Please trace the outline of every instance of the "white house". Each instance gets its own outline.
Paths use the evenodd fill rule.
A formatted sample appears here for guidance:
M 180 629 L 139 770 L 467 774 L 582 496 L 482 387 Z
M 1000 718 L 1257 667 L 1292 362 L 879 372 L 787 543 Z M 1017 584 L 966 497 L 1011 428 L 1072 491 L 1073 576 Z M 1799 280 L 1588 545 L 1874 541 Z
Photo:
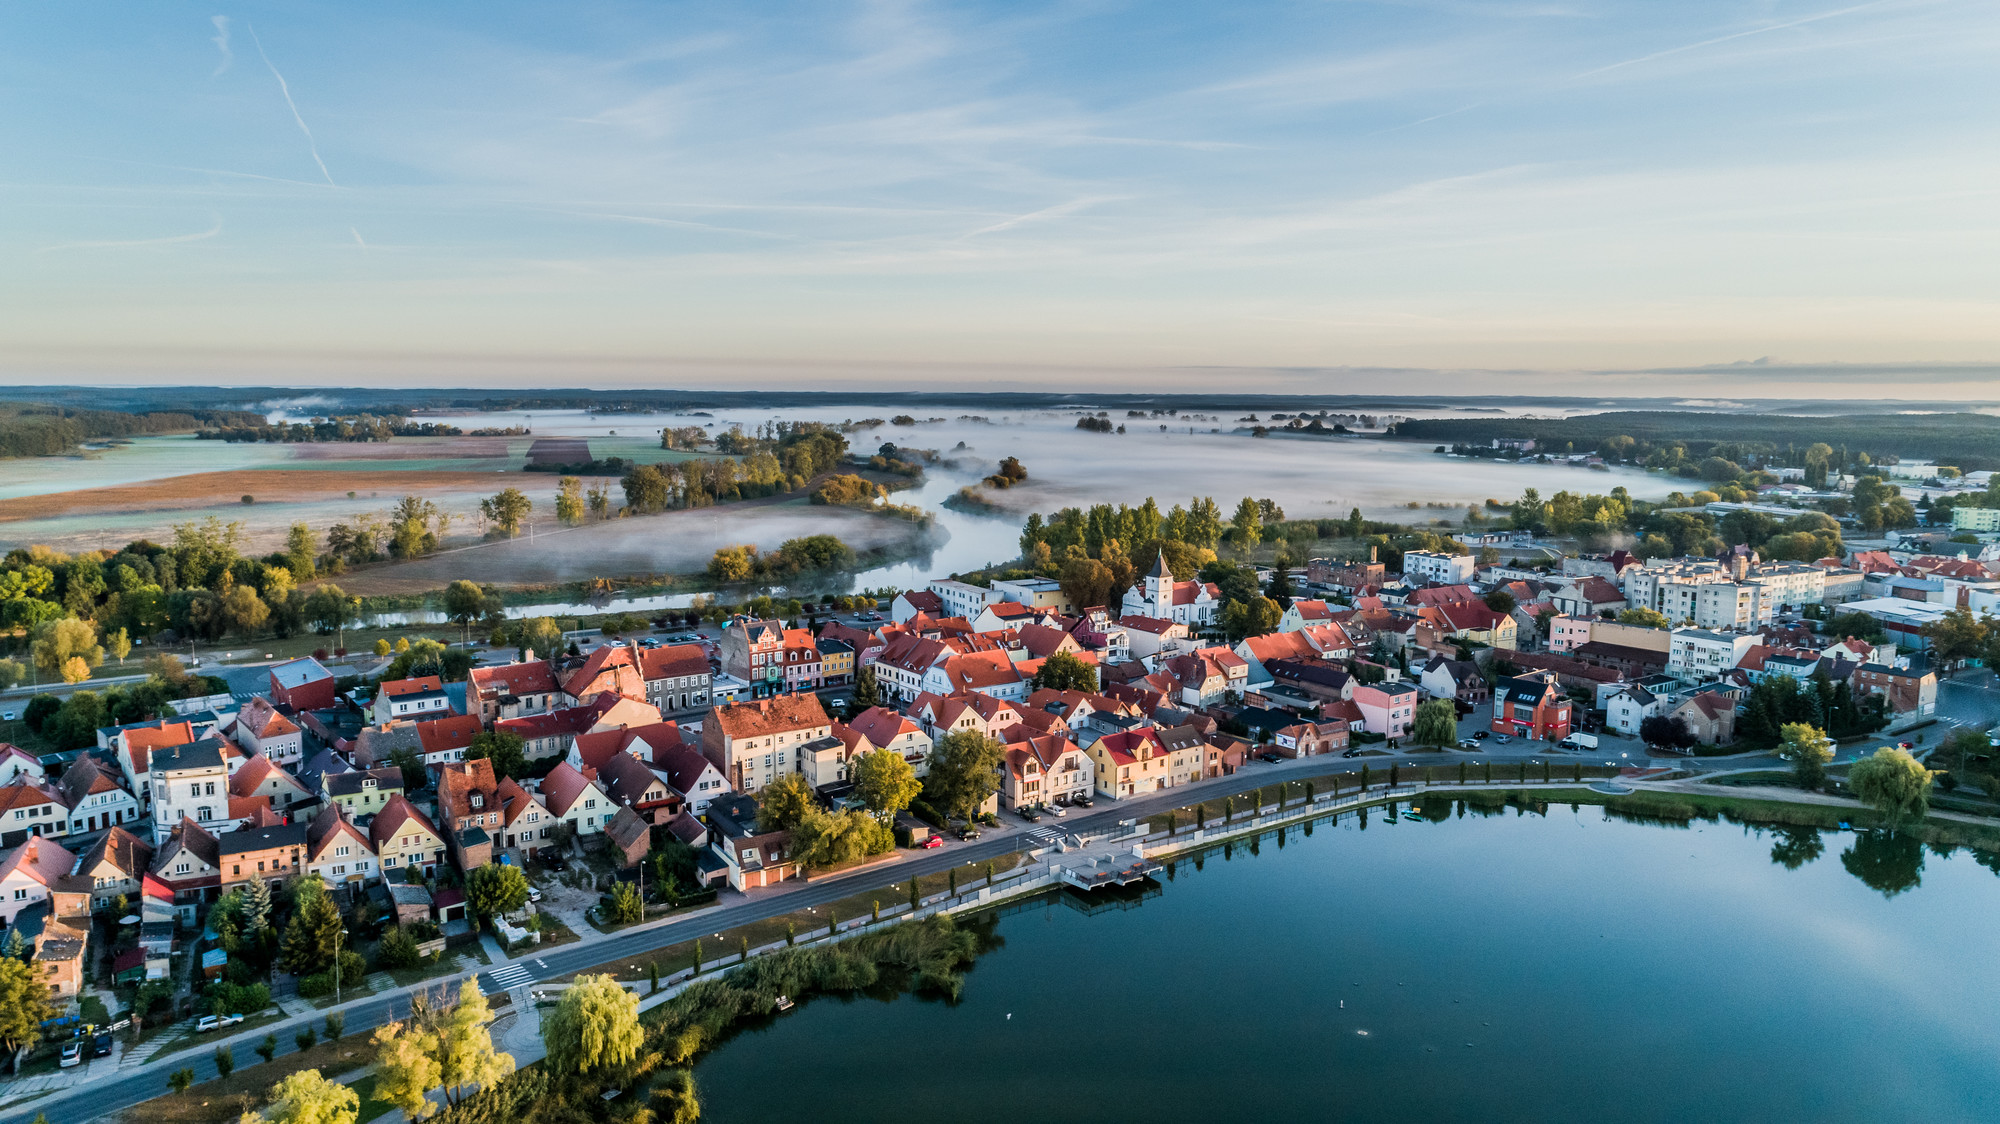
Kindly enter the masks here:
M 969 621 L 976 617 L 984 606 L 1004 600 L 1001 592 L 950 579 L 933 579 L 926 588 L 942 601 L 946 616 L 963 618 Z
M 572 824 L 580 836 L 601 833 L 617 810 L 596 782 L 564 762 L 560 764 L 542 780 L 539 795 L 540 800 L 553 818 Z
M 1450 554 L 1420 550 L 1406 552 L 1403 557 L 1403 573 L 1406 579 L 1432 584 L 1456 584 L 1470 581 L 1476 567 L 1476 559 L 1470 554 Z
M 279 764 L 295 766 L 303 760 L 303 733 L 297 725 L 281 713 L 266 699 L 260 696 L 253 698 L 241 708 L 228 729 L 229 736 L 249 755 L 259 754 Z
M 374 720 L 379 724 L 393 721 L 427 719 L 441 717 L 451 712 L 449 698 L 441 678 L 437 676 L 423 676 L 381 683 L 374 701 Z
M 1656 693 L 1639 684 L 1627 684 L 1613 692 L 1605 702 L 1606 724 L 1609 728 L 1627 736 L 1637 736 L 1644 720 L 1669 712 L 1673 704 L 1670 696 Z
M 187 744 L 157 748 L 150 753 L 150 790 L 152 794 L 153 844 L 159 846 L 183 818 L 192 820 L 212 834 L 229 830 L 229 772 L 225 765 L 222 739 L 211 737 Z

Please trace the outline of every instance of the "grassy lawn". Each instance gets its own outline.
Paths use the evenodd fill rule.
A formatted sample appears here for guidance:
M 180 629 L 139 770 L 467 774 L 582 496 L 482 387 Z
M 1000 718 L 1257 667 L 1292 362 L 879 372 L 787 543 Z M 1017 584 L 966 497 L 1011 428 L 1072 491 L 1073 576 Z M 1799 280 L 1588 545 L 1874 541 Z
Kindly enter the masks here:
M 237 1069 L 229 1077 L 194 1086 L 185 1094 L 168 1094 L 125 1110 L 119 1117 L 123 1124 L 233 1124 L 245 1110 L 253 1110 L 262 1104 L 267 1090 L 290 1073 L 313 1068 L 330 1077 L 365 1067 L 374 1060 L 376 1048 L 366 1035 L 355 1034 L 336 1042 L 323 1042 L 308 1050 Z
M 1795 779 L 1789 771 L 1773 770 L 1762 770 L 1713 778 L 1704 782 L 1718 786 L 1732 787 L 1763 786 L 1796 787 Z
M 831 917 L 841 922 L 872 916 L 876 901 L 885 911 L 900 903 L 908 903 L 909 883 L 907 878 L 896 885 L 857 892 L 825 906 L 804 909 L 700 937 L 704 960 L 711 962 L 726 955 L 735 955 L 746 939 L 752 949 L 784 939 L 789 925 L 802 937 L 824 933 Z M 608 972 L 621 981 L 647 980 L 649 965 L 657 965 L 662 979 L 693 966 L 694 938 L 687 941 L 589 969 L 592 974 Z M 948 891 L 952 873 L 942 871 L 917 877 L 920 895 L 927 896 Z M 957 883 L 961 890 L 975 890 L 985 883 L 984 864 L 972 867 L 959 867 Z M 1026 856 L 1019 853 L 995 859 L 993 866 L 997 877 L 1028 861 Z M 573 973 L 554 982 L 565 982 L 582 973 Z
M 394 1106 L 387 1102 L 373 1097 L 378 1077 L 375 1073 L 370 1073 L 348 1084 L 361 1100 L 356 1118 L 357 1124 L 364 1124 L 392 1110 Z
M 482 946 L 477 942 L 455 949 L 447 949 L 436 962 L 423 964 L 410 969 L 387 969 L 388 974 L 395 980 L 398 987 L 406 987 L 458 971 L 454 954 L 462 952 L 481 965 L 491 965 Z

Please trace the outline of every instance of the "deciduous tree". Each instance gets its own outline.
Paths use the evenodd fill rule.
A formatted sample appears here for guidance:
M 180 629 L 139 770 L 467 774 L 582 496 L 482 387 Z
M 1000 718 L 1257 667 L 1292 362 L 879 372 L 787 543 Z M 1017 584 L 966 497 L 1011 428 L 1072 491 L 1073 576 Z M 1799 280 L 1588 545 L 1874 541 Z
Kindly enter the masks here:
M 437 1057 L 437 1036 L 427 1030 L 399 1022 L 391 1022 L 379 1028 L 372 1038 L 378 1047 L 375 1097 L 402 1110 L 408 1120 L 422 1120 L 436 1110 L 436 1105 L 427 1098 L 427 1093 L 441 1083 L 441 1067 Z
M 922 789 L 922 783 L 916 776 L 913 768 L 900 753 L 891 750 L 879 749 L 858 757 L 850 765 L 849 778 L 855 786 L 856 795 L 879 817 L 891 817 L 909 806 Z
M 261 1112 L 245 1112 L 240 1119 L 240 1124 L 356 1124 L 360 1105 L 358 1094 L 350 1086 L 325 1079 L 316 1068 L 289 1074 L 272 1089 L 272 1103 Z
M 41 1040 L 41 1024 L 53 1016 L 48 988 L 41 972 L 33 965 L 10 955 L 0 960 L 0 1043 L 17 1059 Z
M 542 1020 L 542 1035 L 548 1049 L 547 1064 L 557 1072 L 582 1073 L 608 1066 L 621 1065 L 635 1058 L 645 1039 L 638 1018 L 638 999 L 608 975 L 585 975 L 577 978 Z
M 468 977 L 461 986 L 457 1005 L 440 1021 L 438 1028 L 440 1081 L 453 1105 L 461 1099 L 463 1088 L 469 1085 L 486 1086 L 514 1071 L 516 1062 L 511 1055 L 495 1051 L 488 1028 L 491 1018 L 491 1011 L 474 978 Z
M 1880 812 L 1889 826 L 1896 827 L 1913 820 L 1921 820 L 1927 812 L 1929 792 L 1935 777 L 1925 765 L 1900 748 L 1882 747 L 1869 757 L 1857 761 L 1850 769 L 1849 782 L 1857 797 Z
M 466 880 L 466 898 L 473 911 L 482 919 L 507 914 L 519 909 L 529 896 L 529 885 L 525 875 L 520 868 L 511 864 L 489 863 L 473 870 Z
M 1416 709 L 1412 739 L 1416 744 L 1438 747 L 1448 747 L 1457 743 L 1457 716 L 1455 707 L 1451 699 L 1438 698 L 1421 703 Z
M 1822 786 L 1825 780 L 1825 766 L 1833 757 L 1832 743 L 1820 729 L 1805 723 L 1786 723 L 1781 728 L 1780 742 L 1777 751 L 1779 757 L 1792 762 L 1795 779 L 1801 788 L 1815 790 Z
M 1000 744 L 975 730 L 955 730 L 936 741 L 929 764 L 925 787 L 932 803 L 948 813 L 970 818 L 999 787 L 998 770 L 1004 755 Z
M 1031 689 L 1050 689 L 1060 691 L 1095 692 L 1098 688 L 1098 679 L 1095 667 L 1069 652 L 1057 652 L 1046 658 L 1031 680 Z

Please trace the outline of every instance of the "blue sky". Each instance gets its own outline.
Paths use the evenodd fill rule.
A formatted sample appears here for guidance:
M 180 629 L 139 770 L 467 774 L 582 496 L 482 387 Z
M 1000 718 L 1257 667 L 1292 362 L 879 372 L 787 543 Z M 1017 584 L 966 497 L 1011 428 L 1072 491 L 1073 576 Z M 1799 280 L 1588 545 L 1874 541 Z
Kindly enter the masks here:
M 1911 386 L 1874 365 L 2000 362 L 2000 6 L 1988 0 L 1642 0 L 1411 0 L 1373 3 L 662 4 L 8 5 L 0 19 L 0 367 L 9 378 L 498 383 L 914 384 L 971 377 L 1012 385 L 1205 386 L 1219 366 L 1269 386 L 1383 390 L 1372 368 L 1418 369 L 1402 389 L 1494 388 L 1463 370 L 1516 370 L 1521 391 L 1632 381 L 1606 372 L 1779 360 L 1698 381 L 1724 391 L 1754 376 L 1863 396 Z M 1933 372 L 1941 386 L 1993 376 L 1977 365 Z

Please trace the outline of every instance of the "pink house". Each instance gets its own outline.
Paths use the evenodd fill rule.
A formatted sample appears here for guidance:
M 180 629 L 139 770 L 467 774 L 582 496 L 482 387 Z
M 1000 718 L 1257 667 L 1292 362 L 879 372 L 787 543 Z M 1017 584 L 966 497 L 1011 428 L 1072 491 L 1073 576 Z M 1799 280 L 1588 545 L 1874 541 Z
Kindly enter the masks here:
M 1419 700 L 1419 691 L 1413 683 L 1399 681 L 1357 685 L 1351 701 L 1361 710 L 1367 732 L 1380 734 L 1392 740 L 1407 736 L 1414 726 L 1414 712 Z

